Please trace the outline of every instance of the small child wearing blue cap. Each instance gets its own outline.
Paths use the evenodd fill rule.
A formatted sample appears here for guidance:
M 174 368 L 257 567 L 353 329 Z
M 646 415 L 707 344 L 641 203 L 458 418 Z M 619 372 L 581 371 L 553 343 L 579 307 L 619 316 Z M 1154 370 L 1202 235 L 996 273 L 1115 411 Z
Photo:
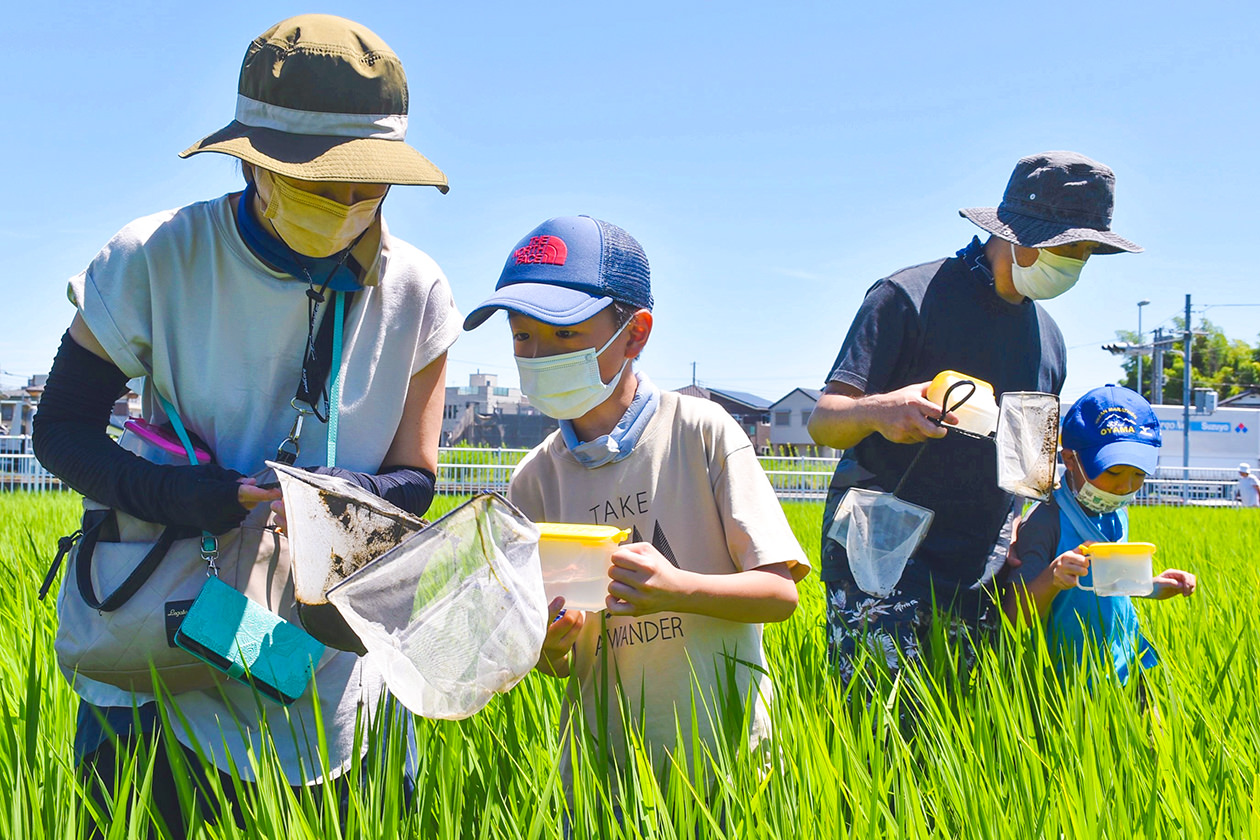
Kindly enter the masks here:
M 654 326 L 647 258 L 638 242 L 620 227 L 582 216 L 550 219 L 528 234 L 510 253 L 493 295 L 468 315 L 464 329 L 474 329 L 500 308 L 508 313 L 522 391 L 537 409 L 560 420 L 560 427 L 521 461 L 510 483 L 509 498 L 534 521 L 609 525 L 632 530 L 631 540 L 613 554 L 605 611 L 564 610 L 561 597 L 551 604 L 551 621 L 538 668 L 549 675 L 573 678 L 570 701 L 580 701 L 591 735 L 607 745 L 614 761 L 622 758 L 629 734 L 622 731 L 621 709 L 642 728 L 643 743 L 660 773 L 682 735 L 690 752 L 692 732 L 712 752 L 748 719 L 747 743 L 757 745 L 769 734 L 768 701 L 772 687 L 765 667 L 761 623 L 787 619 L 797 606 L 796 584 L 810 568 L 745 432 L 727 412 L 711 401 L 660 390 L 634 365 Z M 569 750 L 560 759 L 566 781 L 572 780 Z M 724 709 L 725 698 L 736 698 L 741 707 Z M 743 746 L 727 742 L 722 752 Z
M 1079 662 L 1090 636 L 1101 655 L 1109 655 L 1121 682 L 1127 682 L 1133 662 L 1146 669 L 1158 663 L 1155 651 L 1139 632 L 1137 612 L 1129 596 L 1100 596 L 1077 585 L 1093 585 L 1089 558 L 1082 550 L 1094 542 L 1128 542 L 1127 506 L 1157 465 L 1161 438 L 1159 421 L 1149 403 L 1137 393 L 1122 386 L 1108 385 L 1086 393 L 1066 413 L 1061 434 L 1064 475 L 1051 500 L 1034 506 L 1019 528 L 1013 549 L 1021 563 L 1003 598 L 1004 611 L 1011 620 L 1037 612 L 1045 626 L 1051 649 L 1061 667 Z M 1169 568 L 1155 578 L 1151 599 L 1193 595 L 1197 581 L 1192 573 Z

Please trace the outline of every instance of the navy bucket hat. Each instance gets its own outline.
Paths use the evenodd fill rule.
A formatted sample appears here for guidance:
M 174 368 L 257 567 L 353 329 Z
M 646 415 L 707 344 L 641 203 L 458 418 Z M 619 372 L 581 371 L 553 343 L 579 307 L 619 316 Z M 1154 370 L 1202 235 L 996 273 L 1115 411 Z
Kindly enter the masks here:
M 1114 202 L 1115 176 L 1110 168 L 1079 153 L 1064 151 L 1050 151 L 1026 157 L 1019 161 L 1008 183 L 999 207 L 960 209 L 959 214 L 985 230 L 1001 238 L 1028 248 L 1045 248 L 1085 241 L 1099 242 L 1094 254 L 1112 254 L 1122 252 L 1141 252 L 1143 248 L 1110 231 Z

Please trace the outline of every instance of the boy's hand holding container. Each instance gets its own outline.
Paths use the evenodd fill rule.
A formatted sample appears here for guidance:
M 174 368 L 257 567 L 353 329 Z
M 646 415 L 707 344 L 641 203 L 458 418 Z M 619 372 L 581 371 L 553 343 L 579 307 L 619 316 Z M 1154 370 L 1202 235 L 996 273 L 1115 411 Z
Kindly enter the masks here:
M 569 654 L 575 644 L 584 626 L 586 614 L 581 610 L 564 610 L 564 597 L 556 597 L 549 605 L 549 624 L 537 668 L 550 676 L 563 677 L 568 676 L 570 669 Z
M 1093 541 L 1086 541 L 1072 551 L 1065 552 L 1054 559 L 1044 573 L 1050 578 L 1050 586 L 1057 591 L 1064 591 L 1078 586 L 1079 578 L 1088 573 L 1090 562 L 1085 550 Z

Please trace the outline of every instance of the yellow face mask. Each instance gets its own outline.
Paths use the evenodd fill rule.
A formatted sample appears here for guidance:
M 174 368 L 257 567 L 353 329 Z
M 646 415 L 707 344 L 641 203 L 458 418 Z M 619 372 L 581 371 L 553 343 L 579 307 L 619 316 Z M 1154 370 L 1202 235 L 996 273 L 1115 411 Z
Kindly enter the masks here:
M 364 200 L 348 205 L 315 194 L 299 188 L 282 176 L 258 168 L 257 181 L 267 180 L 270 187 L 264 214 L 283 241 L 299 254 L 319 258 L 331 256 L 349 247 L 375 220 L 384 196 Z

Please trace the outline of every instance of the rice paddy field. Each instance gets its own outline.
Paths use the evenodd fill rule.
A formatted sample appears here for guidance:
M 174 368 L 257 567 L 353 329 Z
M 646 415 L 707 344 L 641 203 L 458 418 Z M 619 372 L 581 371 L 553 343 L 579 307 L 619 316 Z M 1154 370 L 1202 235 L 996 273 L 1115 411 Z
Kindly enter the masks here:
M 768 761 L 734 750 L 678 767 L 662 785 L 632 762 L 613 785 L 587 761 L 576 775 L 571 806 L 558 776 L 560 683 L 535 674 L 465 722 L 416 722 L 420 769 L 415 799 L 403 808 L 396 750 L 351 775 L 346 805 L 339 808 L 329 789 L 316 796 L 286 787 L 266 754 L 257 757 L 258 785 L 244 790 L 239 821 L 194 821 L 193 836 L 212 838 L 537 838 L 574 837 L 942 837 L 1223 837 L 1260 836 L 1260 570 L 1260 510 L 1141 507 L 1132 511 L 1132 537 L 1158 544 L 1157 565 L 1185 568 L 1199 575 L 1199 592 L 1190 599 L 1138 604 L 1145 632 L 1160 652 L 1162 664 L 1149 675 L 1144 703 L 1136 688 L 1074 674 L 1057 680 L 1038 632 L 1009 627 L 981 645 L 975 666 L 962 672 L 951 663 L 957 654 L 941 639 L 930 666 L 905 670 L 893 681 L 872 669 L 845 688 L 826 668 L 821 587 L 813 576 L 801 584 L 801 606 L 790 621 L 768 628 L 765 640 L 777 691 L 773 707 L 777 744 Z M 148 837 L 149 759 L 144 753 L 130 757 L 113 792 L 117 819 L 87 809 L 71 756 L 76 700 L 55 666 L 53 599 L 35 600 L 57 538 L 76 528 L 79 500 L 72 494 L 0 494 L 0 802 L 0 837 L 11 839 L 78 837 L 94 815 L 108 838 Z M 821 504 L 784 504 L 803 547 L 817 560 Z

